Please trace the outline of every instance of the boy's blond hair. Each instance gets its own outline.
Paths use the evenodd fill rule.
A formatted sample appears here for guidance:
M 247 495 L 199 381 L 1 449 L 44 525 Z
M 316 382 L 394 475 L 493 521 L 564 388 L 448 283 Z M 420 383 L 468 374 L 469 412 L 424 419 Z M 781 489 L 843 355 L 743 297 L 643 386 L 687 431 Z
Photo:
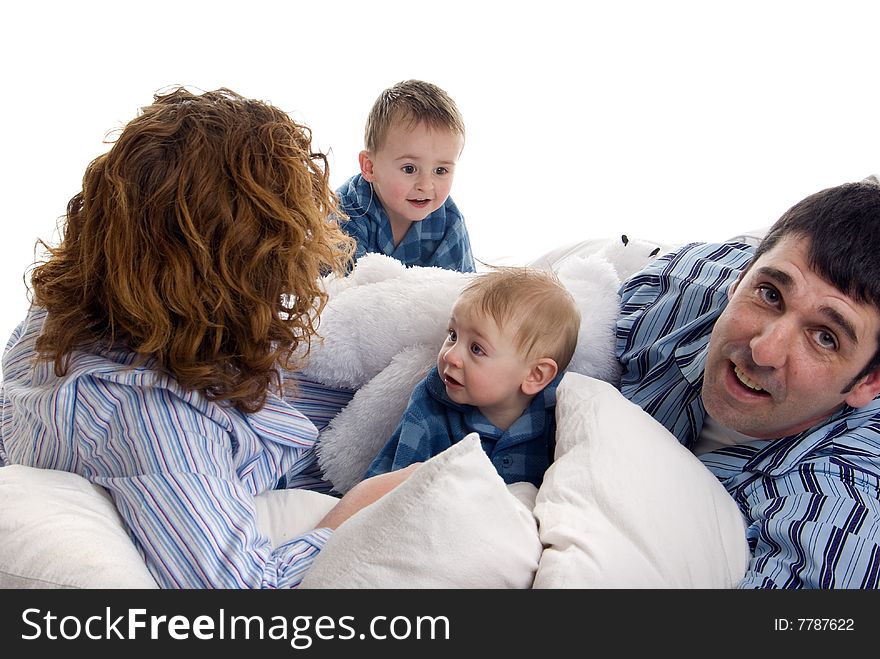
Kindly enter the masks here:
M 454 101 L 445 91 L 433 84 L 418 80 L 407 80 L 398 83 L 382 92 L 376 100 L 370 112 L 366 123 L 364 144 L 367 151 L 374 153 L 384 145 L 388 130 L 393 123 L 405 121 L 412 127 L 423 123 L 434 129 L 445 129 L 464 137 L 465 133 L 464 122 Z
M 505 331 L 513 332 L 515 344 L 526 359 L 537 357 L 549 357 L 555 361 L 560 372 L 567 367 L 575 351 L 581 318 L 573 298 L 552 272 L 526 267 L 501 267 L 477 276 L 464 288 L 460 299 L 473 309 L 494 320 L 498 327 Z

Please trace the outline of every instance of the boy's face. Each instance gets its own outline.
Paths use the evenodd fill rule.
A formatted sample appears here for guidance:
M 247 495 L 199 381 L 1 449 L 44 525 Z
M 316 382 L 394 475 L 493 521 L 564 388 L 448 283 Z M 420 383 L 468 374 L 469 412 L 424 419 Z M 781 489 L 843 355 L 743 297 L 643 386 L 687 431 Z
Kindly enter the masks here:
M 523 385 L 529 375 L 531 364 L 520 352 L 514 342 L 510 332 L 504 332 L 494 321 L 473 310 L 468 303 L 459 299 L 452 309 L 447 337 L 438 354 L 437 365 L 448 396 L 453 402 L 477 406 L 483 415 L 499 427 L 506 428 L 519 416 L 533 397 L 523 392 Z
M 420 123 L 413 127 L 405 122 L 393 125 L 388 131 L 384 145 L 374 153 L 363 151 L 360 155 L 361 170 L 365 179 L 371 183 L 392 223 L 408 227 L 411 222 L 420 221 L 441 207 L 449 196 L 453 181 L 455 166 L 463 147 L 463 136 L 444 129 L 435 129 Z

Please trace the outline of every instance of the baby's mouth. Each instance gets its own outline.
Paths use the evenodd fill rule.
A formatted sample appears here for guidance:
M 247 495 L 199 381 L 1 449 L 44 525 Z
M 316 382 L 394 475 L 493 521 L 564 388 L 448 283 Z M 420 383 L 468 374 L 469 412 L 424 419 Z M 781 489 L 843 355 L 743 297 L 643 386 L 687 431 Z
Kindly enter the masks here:
M 444 374 L 443 380 L 445 385 L 456 387 L 460 387 L 462 386 L 460 382 L 448 375 Z

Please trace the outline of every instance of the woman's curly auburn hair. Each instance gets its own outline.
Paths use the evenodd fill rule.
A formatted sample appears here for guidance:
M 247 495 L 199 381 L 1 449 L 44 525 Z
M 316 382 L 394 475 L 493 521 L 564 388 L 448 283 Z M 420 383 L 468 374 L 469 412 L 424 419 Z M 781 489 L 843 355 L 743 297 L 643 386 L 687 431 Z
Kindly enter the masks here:
M 311 151 L 311 130 L 265 102 L 247 99 L 225 88 L 197 95 L 181 87 L 159 95 L 123 128 L 108 152 L 89 163 L 81 189 L 68 203 L 62 242 L 56 248 L 39 241 L 48 258 L 34 266 L 31 278 L 33 303 L 48 310 L 44 330 L 36 345 L 40 358 L 53 361 L 56 374 L 64 375 L 70 353 L 83 345 L 123 345 L 145 358 L 153 358 L 185 387 L 249 413 L 262 407 L 271 386 L 282 387 L 278 366 L 301 368 L 327 299 L 320 278 L 329 272 L 344 274 L 350 265 L 353 243 L 328 216 L 338 213 L 338 200 L 330 187 L 326 156 Z

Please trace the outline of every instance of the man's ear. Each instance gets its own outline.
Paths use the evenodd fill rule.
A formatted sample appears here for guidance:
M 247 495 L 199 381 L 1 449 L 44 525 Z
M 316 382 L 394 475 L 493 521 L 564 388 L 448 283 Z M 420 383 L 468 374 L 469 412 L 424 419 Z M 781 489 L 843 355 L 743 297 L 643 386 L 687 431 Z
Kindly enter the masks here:
M 733 283 L 729 287 L 727 293 L 728 301 L 732 298 L 735 291 L 744 278 L 748 270 L 746 270 L 741 272 Z
M 373 182 L 373 161 L 368 151 L 362 150 L 358 155 L 361 173 L 364 179 L 369 182 Z
M 535 395 L 544 389 L 556 376 L 558 372 L 558 367 L 554 359 L 548 358 L 542 358 L 537 360 L 532 364 L 526 377 L 521 386 L 522 392 L 527 395 Z
M 863 407 L 873 400 L 880 392 L 880 369 L 875 369 L 863 378 L 850 390 L 845 399 L 846 404 L 854 408 Z

